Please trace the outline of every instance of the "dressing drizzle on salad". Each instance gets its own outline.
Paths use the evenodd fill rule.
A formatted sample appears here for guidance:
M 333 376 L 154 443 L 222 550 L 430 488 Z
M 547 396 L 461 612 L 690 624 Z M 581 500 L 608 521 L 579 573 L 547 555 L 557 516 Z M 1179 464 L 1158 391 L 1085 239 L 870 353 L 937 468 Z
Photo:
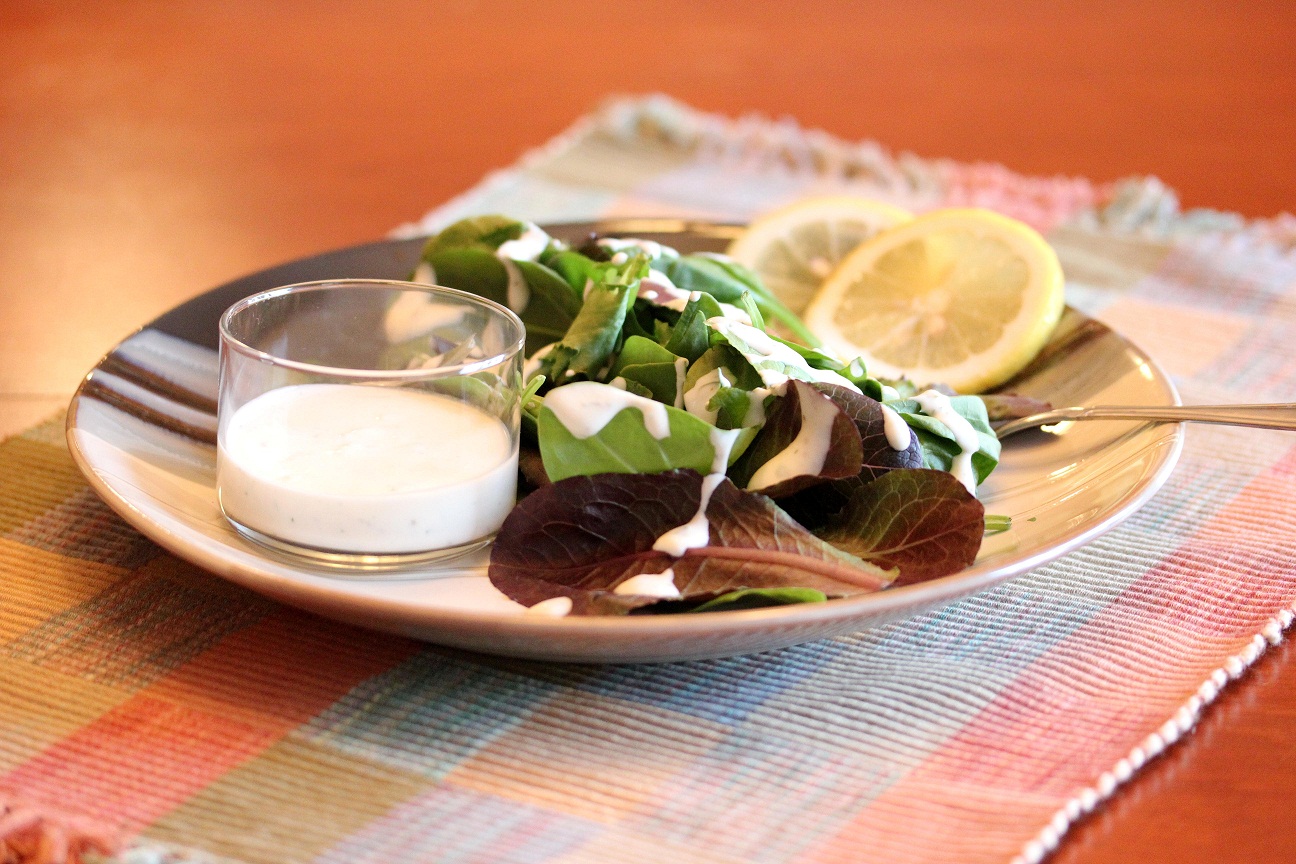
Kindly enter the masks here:
M 672 600 L 656 611 L 709 611 L 749 603 L 809 602 L 808 595 L 844 596 L 884 587 L 901 571 L 911 580 L 937 577 L 971 564 L 984 527 L 984 508 L 969 493 L 999 457 L 982 400 L 928 390 L 915 396 L 909 382 L 873 378 L 860 358 L 847 363 L 818 346 L 816 336 L 746 268 L 724 255 L 683 254 L 651 240 L 599 238 L 576 249 L 530 223 L 496 215 L 465 218 L 429 240 L 413 278 L 436 280 L 438 268 L 455 288 L 484 294 L 513 308 L 527 327 L 523 443 L 539 460 L 535 482 L 552 484 L 518 502 L 516 533 L 502 529 L 492 556 L 491 581 L 537 616 L 620 614 Z M 410 337 L 438 339 L 439 322 L 413 308 L 395 310 Z M 660 573 L 641 573 L 648 552 L 678 559 Z M 637 534 L 621 537 L 616 514 L 632 513 Z M 903 536 L 890 536 L 894 507 L 904 511 Z M 624 565 L 599 559 L 603 552 L 626 556 Z M 796 396 L 787 395 L 789 381 L 803 382 Z M 735 485 L 724 484 L 733 463 Z M 413 331 L 433 326 L 427 338 Z

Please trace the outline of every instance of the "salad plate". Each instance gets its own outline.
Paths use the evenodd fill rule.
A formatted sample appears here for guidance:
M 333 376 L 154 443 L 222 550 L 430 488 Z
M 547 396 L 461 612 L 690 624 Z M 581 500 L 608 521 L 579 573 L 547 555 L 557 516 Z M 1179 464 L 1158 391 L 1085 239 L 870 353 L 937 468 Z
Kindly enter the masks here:
M 239 535 L 220 514 L 215 485 L 217 318 L 236 300 L 265 289 L 293 283 L 340 278 L 405 279 L 418 261 L 422 238 L 366 244 L 284 264 L 217 287 L 169 311 L 122 342 L 88 373 L 68 409 L 67 438 L 73 457 L 95 491 L 123 518 L 163 548 L 221 577 L 274 599 L 330 618 L 445 645 L 504 655 L 573 662 L 658 662 L 715 657 L 766 650 L 872 627 L 921 613 L 1011 578 L 1072 551 L 1130 516 L 1157 491 L 1172 471 L 1183 442 L 1182 426 L 1117 422 L 1085 423 L 1005 440 L 1001 464 L 978 491 L 988 513 L 1013 517 L 1010 530 L 987 537 L 972 567 L 944 578 L 829 602 L 705 614 L 551 618 L 532 615 L 493 587 L 486 575 L 490 550 L 393 574 L 358 574 L 352 578 L 257 547 Z M 1004 388 L 1062 406 L 1178 404 L 1173 384 L 1146 354 L 1101 323 L 1069 308 L 1049 343 L 1033 363 Z M 591 233 L 656 240 L 685 252 L 724 250 L 742 226 L 663 219 L 621 219 L 545 227 L 556 238 L 578 243 Z

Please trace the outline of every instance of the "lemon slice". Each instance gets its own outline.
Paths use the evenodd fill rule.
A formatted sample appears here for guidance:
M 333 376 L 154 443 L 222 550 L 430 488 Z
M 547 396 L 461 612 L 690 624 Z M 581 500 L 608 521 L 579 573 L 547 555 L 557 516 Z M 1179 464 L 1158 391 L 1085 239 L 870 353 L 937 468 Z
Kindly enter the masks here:
M 802 316 L 812 331 L 842 356 L 863 356 L 871 374 L 892 378 L 906 376 L 920 384 L 942 382 L 965 394 L 981 392 L 1007 380 L 1029 363 L 1047 341 L 1063 310 L 1063 275 L 1055 252 L 1035 230 L 1020 222 L 989 211 L 977 209 L 947 209 L 926 214 L 873 237 L 849 255 L 824 284 Z
M 766 214 L 754 221 L 744 233 L 730 245 L 727 254 L 756 273 L 768 288 L 794 312 L 800 313 L 839 263 L 857 246 L 880 231 L 914 218 L 907 211 L 879 201 L 847 196 L 824 196 L 804 199 Z

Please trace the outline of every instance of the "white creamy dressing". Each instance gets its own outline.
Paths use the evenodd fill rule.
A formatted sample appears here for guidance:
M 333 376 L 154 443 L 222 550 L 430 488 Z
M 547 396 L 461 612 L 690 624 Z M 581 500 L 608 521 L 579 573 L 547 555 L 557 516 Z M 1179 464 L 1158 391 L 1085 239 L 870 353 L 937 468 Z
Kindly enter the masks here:
M 823 469 L 830 447 L 833 422 L 839 412 L 834 403 L 825 396 L 815 393 L 814 397 L 800 400 L 801 426 L 796 436 L 790 444 L 757 469 L 747 485 L 747 490 L 757 490 L 767 488 L 785 480 L 804 475 L 818 475 Z
M 668 568 L 663 572 L 656 574 L 645 573 L 634 576 L 617 585 L 613 590 L 613 594 L 647 596 L 662 599 L 670 599 L 679 598 L 681 594 L 674 582 L 673 568 Z
M 886 405 L 881 404 L 884 426 L 884 433 L 889 446 L 894 450 L 899 451 L 907 450 L 910 446 L 912 431 L 905 420 L 893 409 Z
M 535 261 L 544 252 L 551 240 L 550 236 L 537 226 L 531 223 L 526 223 L 526 228 L 518 238 L 502 243 L 496 251 L 496 256 L 505 267 L 508 279 L 506 305 L 514 312 L 520 315 L 524 312 L 530 301 L 530 291 L 523 274 L 515 262 L 520 260 Z
M 726 319 L 734 321 L 747 326 L 752 326 L 753 322 L 749 314 L 741 308 L 727 303 L 717 301 Z
M 266 392 L 241 407 L 222 425 L 217 456 L 217 483 L 222 509 L 236 522 L 276 539 L 313 548 L 365 554 L 399 554 L 455 547 L 496 532 L 515 502 L 517 447 L 506 427 L 496 418 L 456 399 L 411 389 L 346 384 L 309 384 L 284 387 Z
M 923 412 L 942 423 L 951 431 L 960 450 L 954 459 L 950 471 L 974 496 L 976 492 L 976 475 L 972 463 L 972 457 L 980 447 L 979 437 L 974 427 L 951 406 L 949 396 L 934 390 L 928 390 L 914 397 Z
M 639 251 L 651 259 L 655 260 L 662 257 L 678 257 L 678 253 L 674 249 L 662 245 L 654 241 L 641 239 L 602 238 L 597 241 L 597 245 L 614 253 Z
M 742 427 L 762 426 L 766 421 L 765 403 L 766 398 L 773 395 L 773 391 L 767 388 L 758 387 L 748 391 L 749 399 L 747 411 L 741 423 Z
M 625 252 L 617 252 L 611 256 L 610 263 L 617 266 L 624 265 L 629 259 Z
M 682 399 L 685 411 L 713 425 L 717 421 L 718 411 L 709 408 L 708 404 L 712 398 L 720 389 L 732 386 L 725 374 L 725 367 L 718 367 L 701 376 L 683 395 Z
M 647 275 L 641 279 L 637 291 L 637 297 L 648 300 L 653 304 L 678 311 L 682 311 L 690 300 L 696 298 L 701 292 L 689 292 L 678 288 L 666 274 L 656 269 L 650 269 Z
M 698 509 L 689 521 L 666 532 L 657 539 L 653 546 L 654 551 L 661 551 L 676 557 L 682 556 L 688 549 L 704 547 L 709 544 L 709 522 L 705 514 L 713 492 L 724 479 L 734 444 L 741 430 L 727 430 L 713 429 L 709 435 L 714 453 L 710 472 L 702 480 L 700 503 Z
M 659 441 L 670 435 L 669 416 L 665 405 L 649 398 L 639 396 L 605 384 L 587 381 L 576 382 L 555 388 L 546 395 L 544 405 L 554 413 L 561 424 L 576 438 L 583 439 L 598 434 L 619 412 L 628 408 L 636 408 L 641 412 L 646 430 Z
M 571 598 L 566 596 L 558 596 L 542 601 L 526 608 L 523 614 L 538 617 L 562 618 L 570 614 L 573 607 L 573 602 Z
M 899 400 L 900 397 L 898 391 L 889 385 L 883 384 L 882 383 L 881 388 L 882 402 Z
M 718 367 L 702 375 L 682 396 L 683 408 L 689 413 L 714 425 L 718 418 L 718 411 L 708 407 L 711 400 L 720 389 L 733 386 L 726 374 L 729 370 L 725 367 Z M 740 426 L 745 427 L 764 425 L 765 420 L 764 400 L 776 391 L 769 388 L 757 387 L 748 392 L 749 400 L 748 407 Z
M 707 326 L 727 337 L 732 337 L 744 343 L 754 352 L 762 357 L 796 369 L 804 376 L 802 380 L 834 384 L 859 392 L 859 388 L 847 379 L 831 371 L 812 368 L 801 355 L 788 346 L 775 340 L 759 329 L 747 324 L 727 318 L 715 317 L 706 320 Z M 753 364 L 765 385 L 782 393 L 790 376 L 774 369 Z
M 435 285 L 437 278 L 436 272 L 431 263 L 422 259 L 416 266 L 411 281 L 417 283 L 429 285 Z
M 466 306 L 447 304 L 430 294 L 409 290 L 401 293 L 387 310 L 383 318 L 384 335 L 391 342 L 398 343 L 424 336 L 438 329 L 455 326 L 461 322 L 468 310 Z
M 640 281 L 637 297 L 647 300 L 655 305 L 681 312 L 685 309 L 689 302 L 696 300 L 703 292 L 698 291 L 689 292 L 680 289 L 661 271 L 650 269 L 649 274 Z M 749 314 L 741 308 L 732 304 L 717 301 L 722 311 L 724 317 L 748 325 L 752 325 L 752 320 Z

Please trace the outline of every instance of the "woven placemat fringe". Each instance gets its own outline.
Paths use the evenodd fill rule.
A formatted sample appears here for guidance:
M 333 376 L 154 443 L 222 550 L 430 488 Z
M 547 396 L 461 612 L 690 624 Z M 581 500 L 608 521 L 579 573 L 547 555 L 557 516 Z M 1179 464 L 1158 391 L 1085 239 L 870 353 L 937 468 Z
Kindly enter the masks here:
M 1238 679 L 1262 656 L 1268 646 L 1280 644 L 1296 617 L 1296 603 L 1290 608 L 1281 610 L 1238 652 L 1230 657 L 1207 677 L 1194 694 L 1181 705 L 1164 723 L 1096 779 L 1093 785 L 1080 790 L 1060 808 L 1038 834 L 1026 843 L 1010 864 L 1037 864 L 1058 847 L 1062 838 L 1071 827 L 1112 795 L 1150 760 L 1160 755 L 1195 727 L 1205 708 L 1215 701 L 1229 683 Z

